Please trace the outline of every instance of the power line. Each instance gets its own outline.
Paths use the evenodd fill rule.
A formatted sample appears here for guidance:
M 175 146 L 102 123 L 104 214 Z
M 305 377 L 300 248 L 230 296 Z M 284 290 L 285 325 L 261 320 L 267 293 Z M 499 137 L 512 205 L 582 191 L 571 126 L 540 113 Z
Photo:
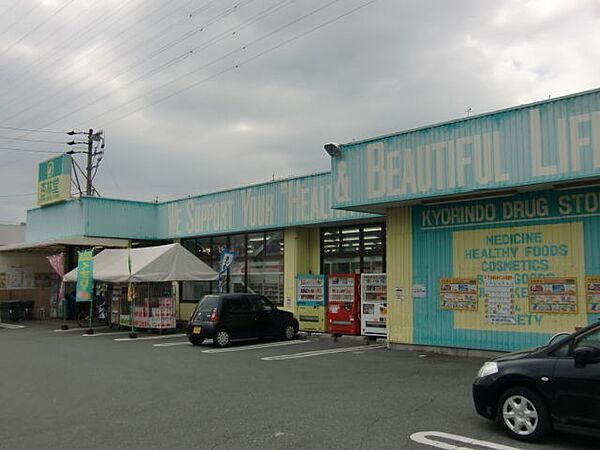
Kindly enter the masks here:
M 64 92 L 71 90 L 76 86 L 89 81 L 88 76 L 83 76 L 78 80 L 65 86 L 50 94 L 40 99 L 38 94 L 35 93 L 24 99 L 20 97 L 15 97 L 4 105 L 5 108 L 16 101 L 22 104 L 27 102 L 32 99 L 36 100 L 28 106 L 22 109 L 13 114 L 2 119 L 2 123 L 13 119 L 18 116 L 39 106 L 44 102 L 55 97 Z M 124 53 L 117 55 L 114 51 L 122 45 L 130 41 L 125 40 L 116 46 L 110 47 L 106 50 L 110 50 L 114 53 L 113 58 L 104 64 L 105 68 L 99 72 L 108 72 L 109 65 L 138 49 L 136 45 Z M 223 19 L 243 6 L 256 0 L 246 0 L 246 2 L 240 2 L 238 7 L 229 8 L 223 13 L 221 13 L 212 19 L 213 23 Z M 124 73 L 141 64 L 147 62 L 149 56 L 144 56 L 135 64 L 130 66 Z M 146 15 L 142 21 L 149 17 L 157 11 L 162 9 L 165 5 L 165 4 Z M 81 93 L 66 101 L 68 102 L 87 94 L 88 93 Z M 109 52 L 108 51 L 98 54 L 97 52 L 94 56 L 95 59 Z M 157 32 L 152 36 L 161 36 L 163 32 Z M 205 28 L 211 24 L 210 20 L 209 23 L 202 26 L 200 29 Z M 162 52 L 162 50 L 157 53 L 150 54 L 150 58 Z M 52 78 L 47 76 L 40 83 Z M 206 6 L 215 2 L 217 0 L 211 0 Z M 163 31 L 171 28 L 170 24 Z M 143 46 L 148 44 L 148 41 L 144 41 Z M 127 32 L 129 28 L 119 34 Z M 161 22 L 164 18 L 163 18 L 156 23 Z
M 378 0 L 370 0 L 344 13 L 322 23 L 308 30 L 263 51 L 233 66 L 227 68 L 219 72 L 176 91 L 168 95 L 158 99 L 151 103 L 110 121 L 103 125 L 104 126 L 117 122 L 129 116 L 156 104 L 161 103 L 196 86 L 204 83 L 236 69 L 253 61 L 263 56 L 317 31 L 354 13 L 376 2 Z
M 31 153 L 42 153 L 61 154 L 65 152 L 57 151 L 46 150 L 36 149 L 19 148 L 9 147 L 0 147 L 0 151 L 1 150 Z
M 33 196 L 37 194 L 38 193 L 24 193 L 22 194 L 12 194 L 0 195 L 0 198 L 7 198 L 22 197 Z
M 66 144 L 65 142 L 36 139 L 29 139 L 21 137 L 10 137 L 0 136 L 0 140 L 11 140 L 16 141 L 35 142 L 39 143 L 56 144 Z
M 157 99 L 150 103 L 118 117 L 105 124 L 111 124 L 119 121 L 129 116 L 154 105 L 163 102 L 192 88 L 209 81 L 234 70 L 267 54 L 321 29 L 370 5 L 378 0 L 370 0 L 346 12 L 324 22 L 319 25 L 282 42 L 247 59 L 178 90 Z M 248 44 L 225 55 L 216 59 L 196 70 L 186 73 L 184 76 L 178 77 L 127 102 L 93 117 L 94 119 L 103 116 L 130 104 L 146 96 L 150 93 L 172 84 L 211 65 L 229 55 L 244 50 L 250 45 L 264 39 L 265 35 Z M 49 126 L 86 108 L 86 105 L 61 116 L 43 126 Z M 287 25 L 288 26 L 300 20 L 296 19 Z M 313 11 L 302 17 L 313 15 Z M 280 32 L 286 26 L 278 28 Z M 341 0 L 335 0 L 330 3 L 333 3 Z M 274 34 L 271 31 L 269 35 Z
M 105 94 L 79 107 L 65 115 L 61 116 L 59 120 L 82 110 L 86 109 L 95 104 L 110 97 L 120 90 L 124 89 L 132 84 L 157 74 L 183 61 L 193 55 L 197 55 L 199 50 L 204 50 L 227 38 L 236 36 L 237 33 L 247 27 L 287 6 L 297 0 L 283 0 L 279 3 L 265 9 L 239 24 L 206 41 L 201 44 L 170 60 L 158 67 L 151 69 L 137 77 Z M 276 30 L 261 38 L 262 39 L 271 35 L 278 31 L 322 10 L 342 0 L 333 0 L 325 5 L 298 19 L 293 21 L 287 25 Z M 203 65 L 200 69 L 204 69 L 229 56 L 240 51 L 241 47 L 207 64 Z M 108 85 L 135 66 L 132 66 L 124 72 L 111 78 L 105 82 Z M 68 101 L 72 101 L 83 96 L 87 95 L 87 92 L 81 92 Z M 187 75 L 200 71 L 196 68 L 195 70 L 177 79 L 185 78 Z M 171 83 L 167 83 L 157 88 L 159 89 Z M 22 112 L 9 117 L 11 119 Z M 251 45 L 259 40 L 257 40 L 247 45 Z M 66 88 L 72 87 L 72 84 Z M 206 28 L 207 24 L 202 27 Z
M 93 117 L 92 120 L 131 104 L 140 99 L 167 86 L 175 83 L 189 76 L 199 72 L 232 55 L 244 51 L 249 47 L 282 31 L 287 28 L 320 12 L 342 0 L 332 0 L 327 3 L 317 8 L 312 10 L 305 14 L 253 40 L 246 44 L 219 57 L 196 69 L 174 79 L 140 95 L 127 102 Z M 239 67 L 240 64 L 245 64 L 245 62 L 230 67 L 195 83 L 192 86 L 204 83 Z M 183 87 L 183 90 L 176 91 L 175 95 L 188 89 Z M 338 16 L 338 20 L 344 16 Z
M 96 37 L 108 32 L 112 27 L 130 16 L 140 8 L 147 5 L 143 1 L 136 7 L 124 14 L 103 30 L 98 28 L 98 26 L 120 12 L 131 0 L 127 0 L 122 3 L 120 7 L 96 22 L 94 27 L 88 27 L 83 33 L 79 30 L 70 35 L 56 46 L 57 48 L 64 43 L 68 42 L 72 44 L 60 52 L 50 52 L 33 62 L 34 68 L 22 76 L 16 78 L 17 83 L 3 82 L 7 87 L 17 87 L 23 85 L 27 80 L 29 74 L 36 74 L 43 73 L 46 75 L 37 82 L 39 88 L 43 89 L 42 83 L 51 79 L 53 75 L 59 71 L 65 68 L 57 64 L 55 60 L 48 61 L 48 63 L 42 65 L 41 63 L 54 55 L 60 55 L 74 49 L 81 48 Z M 137 23 L 141 23 L 157 11 L 169 4 L 167 2 L 141 18 Z M 98 31 L 93 34 L 85 42 L 78 41 L 74 38 L 80 38 L 87 35 L 94 30 Z M 131 29 L 132 24 L 118 34 L 115 37 L 119 37 Z M 86 55 L 96 48 L 85 51 L 82 56 Z M 71 65 L 66 69 L 73 69 L 75 65 Z M 99 57 L 96 53 L 95 58 Z M 50 67 L 54 65 L 54 69 Z
M 16 20 L 11 23 L 10 25 L 6 26 L 0 35 L 0 36 L 4 36 L 9 30 L 13 28 L 16 24 L 21 23 L 22 20 L 30 14 L 36 9 L 40 7 L 42 4 L 41 2 L 37 2 Z M 6 11 L 7 11 L 13 7 L 9 6 Z
M 62 131 L 49 130 L 37 129 L 24 128 L 5 126 L 1 126 L 0 124 L 0 129 L 3 129 L 17 131 L 21 131 L 36 132 L 41 133 L 62 134 L 66 134 L 66 132 Z
M 58 9 L 51 15 L 41 22 L 28 32 L 26 33 L 14 42 L 0 52 L 0 57 L 7 53 L 9 51 L 28 37 L 42 27 L 76 0 L 68 0 L 63 6 Z
M 144 98 L 149 94 L 157 91 L 175 83 L 189 76 L 197 73 L 219 62 L 232 55 L 244 51 L 248 47 L 273 35 L 331 6 L 336 3 L 342 0 L 332 0 L 325 4 L 311 11 L 260 37 L 251 41 L 245 45 L 216 58 L 209 62 L 193 70 L 175 78 L 152 89 L 120 105 L 114 107 L 100 114 L 93 116 L 92 120 L 110 113 L 133 103 L 142 98 Z M 55 123 L 72 115 L 86 109 L 91 106 L 108 97 L 113 94 L 107 94 L 95 100 L 79 107 L 67 113 L 62 115 L 50 124 Z M 235 67 L 225 71 L 234 70 Z M 212 75 L 210 79 L 215 78 Z

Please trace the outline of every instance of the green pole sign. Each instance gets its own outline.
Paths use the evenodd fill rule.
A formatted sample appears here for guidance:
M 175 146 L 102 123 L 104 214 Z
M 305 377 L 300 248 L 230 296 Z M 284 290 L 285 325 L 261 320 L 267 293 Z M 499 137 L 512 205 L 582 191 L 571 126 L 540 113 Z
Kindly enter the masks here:
M 70 196 L 72 159 L 70 155 L 63 154 L 57 157 L 39 164 L 38 175 L 38 205 L 43 206 L 67 200 Z
M 76 292 L 76 302 L 91 302 L 93 299 L 93 250 L 78 251 L 78 272 Z

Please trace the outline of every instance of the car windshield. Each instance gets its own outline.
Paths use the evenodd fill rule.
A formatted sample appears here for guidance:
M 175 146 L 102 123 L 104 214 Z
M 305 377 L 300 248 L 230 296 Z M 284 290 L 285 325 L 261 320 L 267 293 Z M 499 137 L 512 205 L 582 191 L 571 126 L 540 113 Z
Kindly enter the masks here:
M 202 312 L 212 311 L 214 309 L 218 306 L 219 298 L 218 296 L 210 295 L 209 296 L 205 296 L 200 302 L 199 307 L 198 305 L 198 310 Z

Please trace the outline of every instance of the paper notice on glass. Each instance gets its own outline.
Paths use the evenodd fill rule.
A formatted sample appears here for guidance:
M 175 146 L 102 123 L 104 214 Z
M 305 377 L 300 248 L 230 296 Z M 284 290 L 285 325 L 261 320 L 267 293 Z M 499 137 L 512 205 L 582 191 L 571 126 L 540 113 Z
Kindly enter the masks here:
M 514 276 L 511 274 L 506 275 L 488 274 L 482 275 L 482 294 L 485 306 L 486 319 L 488 323 L 497 324 L 516 324 L 515 285 Z
M 395 294 L 395 297 L 396 301 L 401 302 L 404 300 L 404 291 L 403 287 L 396 286 L 394 290 Z
M 412 294 L 413 298 L 425 298 L 426 296 L 426 286 L 423 284 L 414 284 L 412 288 Z

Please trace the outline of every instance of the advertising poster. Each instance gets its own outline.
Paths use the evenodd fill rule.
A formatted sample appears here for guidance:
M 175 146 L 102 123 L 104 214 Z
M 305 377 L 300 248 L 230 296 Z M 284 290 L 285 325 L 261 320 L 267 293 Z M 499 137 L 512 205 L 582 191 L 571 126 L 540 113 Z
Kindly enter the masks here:
M 19 289 L 24 287 L 24 269 L 17 267 L 8 267 L 6 273 L 6 287 L 9 289 Z
M 235 259 L 235 252 L 223 250 L 220 255 L 219 278 L 219 292 L 224 292 L 225 287 L 227 280 L 227 272 L 233 263 Z
M 444 310 L 478 311 L 477 281 L 477 278 L 444 278 L 440 280 L 440 308 Z
M 582 223 L 577 222 L 536 225 L 503 227 L 483 229 L 452 231 L 453 251 L 453 275 L 465 277 L 476 277 L 481 281 L 479 296 L 483 306 L 475 313 L 468 311 L 456 311 L 453 317 L 455 329 L 519 332 L 554 333 L 571 329 L 587 321 L 587 317 L 584 294 L 577 298 L 575 313 L 567 314 L 549 314 L 544 311 L 530 309 L 530 279 L 574 277 L 584 273 L 584 240 Z M 513 306 L 514 320 L 507 320 L 503 323 L 496 317 L 492 323 L 484 304 L 485 289 L 483 275 L 505 275 L 510 273 L 514 278 Z M 577 292 L 585 292 L 583 274 L 578 280 Z M 494 300 L 494 306 L 499 307 L 500 303 Z M 564 308 L 573 310 L 573 303 L 569 308 Z
M 529 302 L 530 312 L 535 313 L 561 313 L 576 314 L 578 311 L 577 305 L 576 282 L 576 278 L 572 277 L 568 278 L 531 278 L 529 282 Z
M 76 302 L 89 302 L 93 300 L 93 254 L 92 250 L 88 250 L 84 251 L 80 251 L 78 258 L 78 274 L 76 290 Z
M 586 294 L 587 312 L 590 313 L 600 314 L 600 276 L 588 276 L 585 278 Z
M 515 293 L 515 288 L 514 275 L 510 274 L 501 275 L 499 274 L 486 274 L 481 277 L 482 293 L 482 297 L 484 301 L 486 319 L 489 324 L 516 324 Z

